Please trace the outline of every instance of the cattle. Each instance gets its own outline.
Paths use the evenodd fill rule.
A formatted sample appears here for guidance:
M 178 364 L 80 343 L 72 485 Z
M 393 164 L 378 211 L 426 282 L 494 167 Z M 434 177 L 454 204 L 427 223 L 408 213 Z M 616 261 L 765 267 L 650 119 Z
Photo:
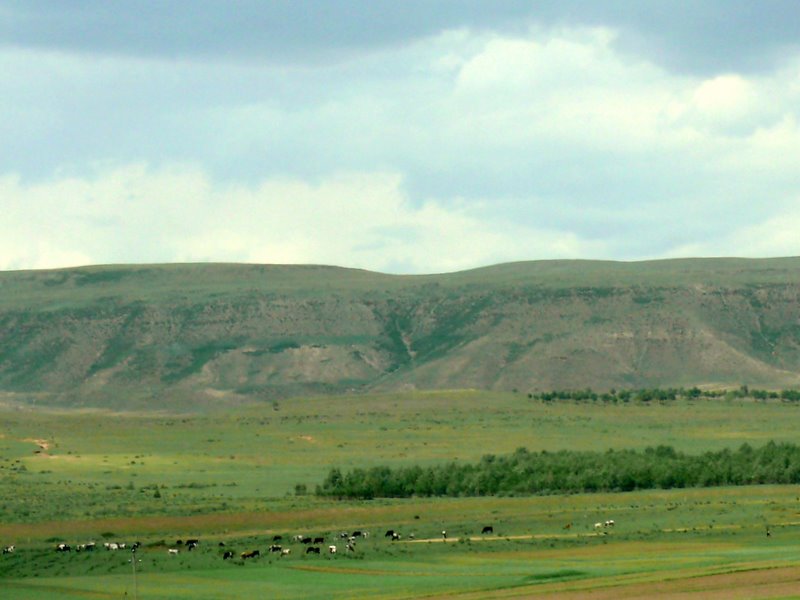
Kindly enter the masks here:
M 347 539 L 352 536 L 346 532 L 341 532 L 339 535 L 340 539 Z
M 351 537 L 355 538 L 360 537 L 362 536 L 362 532 L 359 530 L 355 530 L 351 535 Z
M 446 530 L 443 530 L 442 533 L 443 540 L 446 540 L 447 538 L 447 534 Z
M 283 550 L 281 545 L 274 545 L 274 544 L 269 547 L 269 552 L 274 553 L 279 553 Z
M 337 547 L 334 545 L 330 545 L 328 548 L 329 553 L 331 554 L 335 554 L 337 551 Z
M 291 549 L 287 549 L 289 548 L 285 549 L 282 549 L 281 552 L 281 556 L 285 556 L 290 554 L 291 553 Z
M 218 544 L 218 547 L 225 547 L 225 543 L 222 541 L 221 540 Z
M 260 551 L 258 550 L 251 550 L 253 551 L 242 552 L 240 555 L 243 560 L 250 558 L 253 558 L 260 557 Z
M 355 543 L 351 543 L 348 543 L 346 547 L 347 551 L 351 552 L 355 552 Z
M 392 537 L 395 535 L 395 531 L 392 529 L 386 530 L 385 537 Z
M 273 542 L 282 541 L 282 536 L 280 535 L 274 535 L 272 539 Z
M 14 552 L 15 550 L 15 546 L 13 545 L 3 547 L 2 554 L 10 554 Z
M 615 525 L 615 521 L 613 520 L 606 520 L 604 523 L 604 527 L 614 527 Z
M 482 528 L 481 534 L 485 534 L 492 533 L 494 532 L 493 527 L 494 526 L 488 525 Z
M 392 534 L 391 541 L 397 541 L 401 539 L 401 537 L 399 533 L 395 532 Z
M 105 541 L 104 546 L 107 550 L 112 550 L 116 551 L 116 550 L 120 549 L 120 545 L 118 543 L 114 542 L 106 542 Z
M 76 551 L 80 552 L 81 551 L 94 551 L 96 548 L 96 544 L 95 542 L 91 542 L 89 543 L 81 544 L 77 546 Z
M 235 556 L 234 555 L 233 551 L 225 551 L 222 558 L 225 560 L 231 559 Z
M 59 543 L 56 547 L 56 551 L 59 552 L 71 552 L 71 546 L 65 543 Z
M 178 539 L 175 544 L 177 546 L 181 546 L 183 545 L 183 541 L 180 539 Z
M 187 539 L 185 542 L 185 546 L 189 547 L 191 546 L 195 546 L 199 545 L 199 539 Z
M 306 550 L 306 554 L 320 554 L 320 549 L 319 547 L 309 546 Z
M 176 555 L 179 553 L 179 549 L 177 548 L 169 548 L 168 550 L 168 554 L 171 555 Z
M 594 525 L 594 529 L 597 530 L 604 528 L 602 527 L 604 526 L 602 522 L 596 522 Z
M 137 541 L 131 545 L 131 549 L 134 551 L 140 547 L 141 546 L 141 542 Z
M 191 543 L 187 542 L 186 547 L 188 551 L 191 551 L 197 547 L 198 547 L 198 544 L 193 542 L 194 543 Z
M 311 544 L 312 542 L 312 538 L 310 537 L 302 537 L 300 540 L 301 543 L 306 544 Z
M 319 537 L 315 537 L 313 541 L 314 544 L 323 544 L 324 542 L 324 537 L 320 536 Z

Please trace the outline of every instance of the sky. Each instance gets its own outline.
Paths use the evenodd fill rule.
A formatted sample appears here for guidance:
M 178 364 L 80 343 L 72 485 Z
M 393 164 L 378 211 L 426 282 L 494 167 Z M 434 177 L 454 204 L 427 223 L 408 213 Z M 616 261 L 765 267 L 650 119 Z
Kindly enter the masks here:
M 394 273 L 441 273 L 518 260 L 570 259 L 639 260 L 703 256 L 800 256 L 800 4 L 793 0 L 539 0 L 169 0 L 0 0 L 0 270 L 56 268 L 93 264 L 201 262 L 328 264 Z

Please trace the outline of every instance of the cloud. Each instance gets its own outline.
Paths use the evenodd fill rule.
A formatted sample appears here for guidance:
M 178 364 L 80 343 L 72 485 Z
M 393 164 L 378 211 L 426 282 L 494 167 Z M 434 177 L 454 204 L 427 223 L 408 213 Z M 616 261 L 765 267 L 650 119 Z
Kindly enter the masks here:
M 592 249 L 569 232 L 541 230 L 490 220 L 470 206 L 445 207 L 432 201 L 416 208 L 409 203 L 399 175 L 390 173 L 350 173 L 337 175 L 313 185 L 294 179 L 265 180 L 255 187 L 215 183 L 197 169 L 187 167 L 153 170 L 137 164 L 105 172 L 92 179 L 74 178 L 59 179 L 43 184 L 27 185 L 12 177 L 0 178 L 0 192 L 7 208 L 0 232 L 0 269 L 76 266 L 81 264 L 143 262 L 229 262 L 335 264 L 395 272 L 455 271 L 487 262 L 504 262 L 516 258 L 521 250 L 538 256 L 579 257 Z
M 482 33 L 491 32 L 511 38 L 533 26 L 548 29 L 610 28 L 619 32 L 618 48 L 628 53 L 646 57 L 649 61 L 683 73 L 707 74 L 722 71 L 760 71 L 781 61 L 788 51 L 797 51 L 800 28 L 795 0 L 771 0 L 755 4 L 750 0 L 678 0 L 668 3 L 615 0 L 588 3 L 584 0 L 503 0 L 438 0 L 433 3 L 427 0 L 330 0 L 323 3 L 313 0 L 237 0 L 234 6 L 223 0 L 162 1 L 146 0 L 110 4 L 102 0 L 67 2 L 60 0 L 7 0 L 0 9 L 0 45 L 95 55 L 188 60 L 305 65 L 331 65 L 370 53 L 409 45 L 447 30 L 466 29 Z
M 276 262 L 321 262 L 403 272 L 450 270 L 510 260 L 569 257 L 627 259 L 730 251 L 733 238 L 742 241 L 735 254 L 764 253 L 771 243 L 745 234 L 752 226 L 792 213 L 800 188 L 796 159 L 800 152 L 800 58 L 787 56 L 776 69 L 758 74 L 730 71 L 697 75 L 671 71 L 643 56 L 620 50 L 620 30 L 607 27 L 531 27 L 512 33 L 462 27 L 351 57 L 333 65 L 210 61 L 129 55 L 92 55 L 8 48 L 0 53 L 0 134 L 16 143 L 0 147 L 3 209 L 12 205 L 17 216 L 2 219 L 1 269 L 92 262 L 151 262 L 185 260 Z M 775 252 L 784 253 L 787 244 L 774 239 Z
M 754 258 L 800 256 L 800 237 L 797 233 L 800 229 L 800 196 L 796 196 L 784 207 L 765 220 L 750 224 L 745 224 L 714 240 L 699 241 L 676 248 L 668 255 L 672 257 L 705 256 L 743 256 L 742 250 L 747 249 L 746 256 Z

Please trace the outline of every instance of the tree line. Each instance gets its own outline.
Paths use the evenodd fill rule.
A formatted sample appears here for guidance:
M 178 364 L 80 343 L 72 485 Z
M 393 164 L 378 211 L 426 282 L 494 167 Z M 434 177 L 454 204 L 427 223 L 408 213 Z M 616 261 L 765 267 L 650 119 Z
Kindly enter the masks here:
M 614 389 L 604 392 L 597 392 L 589 388 L 578 390 L 556 390 L 537 393 L 528 393 L 528 398 L 545 402 L 564 401 L 616 403 L 625 403 L 634 402 L 641 403 L 674 401 L 681 399 L 687 400 L 702 399 L 735 399 L 752 398 L 758 400 L 778 399 L 790 402 L 800 402 L 800 390 L 785 389 L 780 391 L 759 389 L 751 389 L 745 384 L 736 389 L 728 390 L 713 390 L 701 389 L 695 386 L 690 388 L 683 387 L 626 389 L 618 390 Z
M 329 497 L 369 499 L 379 497 L 479 496 L 630 491 L 644 489 L 763 484 L 800 484 L 800 447 L 793 444 L 770 442 L 759 449 L 744 444 L 735 450 L 710 451 L 699 455 L 687 455 L 669 446 L 661 445 L 643 450 L 612 450 L 596 452 L 562 450 L 557 452 L 533 452 L 521 447 L 508 456 L 485 455 L 478 463 L 464 464 L 452 462 L 436 466 L 413 466 L 393 468 L 380 466 L 364 469 L 358 468 L 345 472 L 338 468 L 332 468 L 322 484 L 316 487 L 316 495 Z

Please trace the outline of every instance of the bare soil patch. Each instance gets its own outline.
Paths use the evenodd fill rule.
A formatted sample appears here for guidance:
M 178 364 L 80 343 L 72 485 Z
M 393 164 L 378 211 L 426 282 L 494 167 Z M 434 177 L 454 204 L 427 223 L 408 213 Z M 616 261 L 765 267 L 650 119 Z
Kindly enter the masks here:
M 49 442 L 45 439 L 33 438 L 27 438 L 20 441 L 34 443 L 38 446 L 41 451 L 45 453 L 49 451 L 51 446 Z

